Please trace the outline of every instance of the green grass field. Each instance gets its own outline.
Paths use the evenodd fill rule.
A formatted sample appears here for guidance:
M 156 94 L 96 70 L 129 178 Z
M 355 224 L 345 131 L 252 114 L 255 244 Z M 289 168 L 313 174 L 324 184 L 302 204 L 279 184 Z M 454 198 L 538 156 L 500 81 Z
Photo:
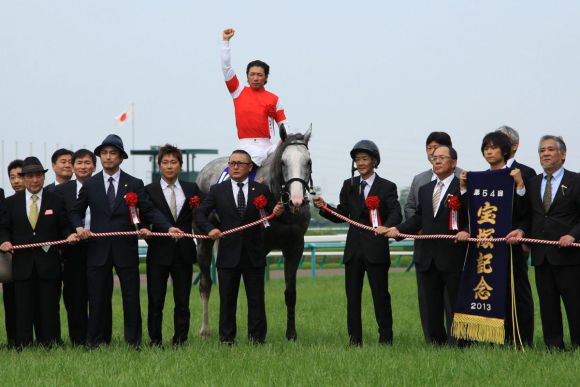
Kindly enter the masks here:
M 199 339 L 200 300 L 194 287 L 192 301 L 192 328 L 188 345 L 175 350 L 168 345 L 163 349 L 152 349 L 145 345 L 142 352 L 135 352 L 126 347 L 122 340 L 122 315 L 120 293 L 116 288 L 114 299 L 114 344 L 91 352 L 81 348 L 66 347 L 52 350 L 33 348 L 20 352 L 0 350 L 1 384 L 6 385 L 209 385 L 213 386 L 236 385 L 325 385 L 507 385 L 512 386 L 535 385 L 576 385 L 580 383 L 579 352 L 550 353 L 546 351 L 541 339 L 541 329 L 536 309 L 536 348 L 523 353 L 514 351 L 510 348 L 479 345 L 464 349 L 433 347 L 424 343 L 418 316 L 414 273 L 391 273 L 390 280 L 394 317 L 394 345 L 389 347 L 378 346 L 376 327 L 368 285 L 364 290 L 363 320 L 365 344 L 363 348 L 347 348 L 346 313 L 343 277 L 304 278 L 299 280 L 297 318 L 298 342 L 287 342 L 284 336 L 285 324 L 285 311 L 282 280 L 273 280 L 267 283 L 268 341 L 264 346 L 249 346 L 246 337 L 246 314 L 245 295 L 241 291 L 238 316 L 238 344 L 232 347 L 220 346 L 216 339 L 218 302 L 217 291 L 214 287 L 211 318 L 212 336 L 209 340 Z M 171 339 L 172 323 L 172 299 L 168 296 L 164 326 L 166 343 Z M 142 300 L 144 324 L 144 343 L 148 342 L 146 330 L 146 294 L 142 289 Z M 67 337 L 66 319 L 63 312 L 63 338 Z M 3 328 L 0 341 L 5 342 Z

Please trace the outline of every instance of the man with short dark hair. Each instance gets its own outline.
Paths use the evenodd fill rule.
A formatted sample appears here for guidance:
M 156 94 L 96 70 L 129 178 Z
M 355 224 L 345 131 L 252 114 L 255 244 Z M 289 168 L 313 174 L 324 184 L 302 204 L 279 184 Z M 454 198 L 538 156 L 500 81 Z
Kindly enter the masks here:
M 81 240 L 90 238 L 93 232 L 133 231 L 138 226 L 141 237 L 149 237 L 151 232 L 145 225 L 154 224 L 158 230 L 181 234 L 181 230 L 171 226 L 151 203 L 144 189 L 143 182 L 121 170 L 120 165 L 128 156 L 124 149 L 122 140 L 118 135 L 110 134 L 93 152 L 100 157 L 103 170 L 90 178 L 83 184 L 71 214 L 71 222 Z M 86 344 L 88 348 L 94 348 L 111 342 L 110 329 L 111 302 L 113 287 L 112 270 L 113 266 L 120 280 L 123 303 L 124 331 L 125 341 L 136 350 L 140 349 L 142 334 L 142 326 L 139 289 L 140 285 L 139 272 L 138 243 L 137 238 L 106 238 L 90 239 L 87 244 L 87 270 L 89 309 L 89 315 Z M 141 221 L 132 215 L 125 198 L 131 193 L 137 195 L 137 205 Z M 90 230 L 84 227 L 83 220 L 88 207 L 91 211 Z
M 276 203 L 273 196 L 266 185 L 248 179 L 253 164 L 250 156 L 245 150 L 236 150 L 230 155 L 228 163 L 230 179 L 212 186 L 209 192 L 195 213 L 195 223 L 214 240 L 220 239 L 218 254 L 216 261 L 220 297 L 219 342 L 230 345 L 234 343 L 237 334 L 236 315 L 240 279 L 243 278 L 248 304 L 248 338 L 251 343 L 263 344 L 266 338 L 267 328 L 264 294 L 264 279 L 266 260 L 263 245 L 263 228 L 258 226 L 234 233 L 222 238 L 222 232 L 207 219 L 212 211 L 216 212 L 220 220 L 220 229 L 231 229 L 257 220 L 261 217 L 255 201 L 260 198 L 265 205 L 264 210 L 277 216 L 281 215 L 284 209 L 282 203 Z
M 70 340 L 73 345 L 84 345 L 86 341 L 88 318 L 87 252 L 87 243 L 84 241 L 74 246 L 68 246 L 63 249 L 63 299 L 67 312 L 69 335 Z M 80 149 L 75 152 L 72 158 L 73 170 L 76 179 L 56 186 L 55 192 L 62 196 L 65 201 L 67 212 L 71 213 L 83 184 L 91 177 L 96 168 L 96 156 L 90 150 Z M 90 209 L 87 209 L 83 221 L 83 227 L 90 230 Z
M 44 188 L 50 191 L 53 191 L 57 185 L 65 183 L 71 180 L 73 175 L 72 160 L 74 153 L 70 150 L 62 148 L 55 151 L 51 157 L 52 169 L 55 174 L 55 182 L 48 185 Z
M 434 151 L 437 147 L 442 146 L 452 147 L 452 141 L 449 133 L 438 131 L 434 131 L 429 134 L 425 143 L 425 148 L 427 159 L 430 164 L 430 169 L 418 174 L 413 178 L 406 202 L 404 206 L 404 214 L 406 220 L 411 219 L 415 214 L 417 210 L 419 198 L 419 189 L 423 186 L 437 180 L 437 176 L 434 171 L 431 159 Z M 420 319 L 425 339 L 429 343 L 437 340 L 430 335 L 429 321 L 426 319 L 429 312 L 429 306 L 425 301 L 427 297 L 422 283 L 423 277 L 416 269 L 416 275 L 418 299 Z M 446 324 L 449 335 L 453 314 L 453 306 L 446 295 L 445 300 Z M 424 241 L 418 240 L 414 240 L 413 259 L 415 263 L 419 261 Z M 456 166 L 454 173 L 458 178 L 462 170 Z
M 267 91 L 264 87 L 268 80 L 269 72 L 269 66 L 261 61 L 253 61 L 248 64 L 246 73 L 248 86 L 243 86 L 238 79 L 236 74 L 231 65 L 231 58 L 229 41 L 235 34 L 235 29 L 230 28 L 223 30 L 223 43 L 221 53 L 221 63 L 227 87 L 234 101 L 236 123 L 239 141 L 238 148 L 247 151 L 256 165 L 260 167 L 267 156 L 275 150 L 276 144 L 271 144 L 271 138 L 274 134 L 274 125 L 282 126 L 286 119 L 284 109 L 277 95 Z
M 59 308 L 61 272 L 61 258 L 58 246 L 26 249 L 13 251 L 13 244 L 17 245 L 59 240 L 66 238 L 69 243 L 75 243 L 79 240 L 72 231 L 68 221 L 65 206 L 61 196 L 43 189 L 45 171 L 37 157 L 29 157 L 24 160 L 21 174 L 23 178 L 26 189 L 17 193 L 6 200 L 7 218 L 0 232 L 0 250 L 13 252 L 13 276 L 15 287 L 16 313 L 16 340 L 15 344 L 18 348 L 33 345 L 33 328 L 35 328 L 37 342 L 42 345 L 51 346 L 61 344 Z
M 423 294 L 426 307 L 427 336 L 431 343 L 441 345 L 454 342 L 448 334 L 450 328 L 445 326 L 446 316 L 445 303 L 455 305 L 467 247 L 465 243 L 458 244 L 457 241 L 469 238 L 469 229 L 467 209 L 463 204 L 457 211 L 457 229 L 451 227 L 450 217 L 452 213 L 450 202 L 453 198 L 460 202 L 460 187 L 459 180 L 454 174 L 457 162 L 457 153 L 451 146 L 441 145 L 434 150 L 431 158 L 437 179 L 419 188 L 419 202 L 415 214 L 400 225 L 391 228 L 379 227 L 375 232 L 395 239 L 399 233 L 410 234 L 416 234 L 420 229 L 424 235 L 435 234 L 456 235 L 456 240 L 433 239 L 424 241 L 420 254 L 415 262 L 417 275 L 421 277 L 420 282 L 423 286 Z
M 174 303 L 174 334 L 172 340 L 172 345 L 183 345 L 187 340 L 190 324 L 190 312 L 189 303 L 193 273 L 193 264 L 197 259 L 196 247 L 193 239 L 183 238 L 177 241 L 169 238 L 152 238 L 146 241 L 148 245 L 147 256 L 147 280 L 148 312 L 147 325 L 152 346 L 162 346 L 162 327 L 163 313 L 168 279 L 171 275 Z M 183 162 L 182 151 L 174 146 L 168 144 L 160 148 L 157 160 L 161 174 L 161 179 L 146 186 L 145 189 L 154 205 L 164 217 L 167 222 L 187 233 L 193 233 L 193 214 L 202 195 L 197 184 L 179 179 Z M 152 231 L 157 231 L 154 225 Z
M 384 345 L 391 345 L 393 340 L 391 299 L 388 287 L 388 272 L 390 265 L 390 254 L 388 240 L 367 230 L 362 230 L 350 225 L 344 250 L 345 280 L 347 303 L 347 326 L 350 346 L 359 347 L 363 345 L 361 306 L 365 272 L 370 284 L 379 336 L 378 343 Z M 382 224 L 390 227 L 399 223 L 402 219 L 396 184 L 376 175 L 375 170 L 380 163 L 380 153 L 376 144 L 369 140 L 361 140 L 354 145 L 350 153 L 354 168 L 360 174 L 344 181 L 340 194 L 340 203 L 336 208 L 328 206 L 340 214 L 363 224 L 375 227 Z M 314 207 L 321 208 L 320 215 L 336 223 L 343 223 L 343 220 L 323 210 L 326 203 L 322 197 L 316 196 L 313 201 Z M 366 202 L 370 200 L 375 202 L 375 215 L 371 215 L 371 211 Z M 371 224 L 371 218 L 375 220 Z
M 508 342 L 512 341 L 517 344 L 521 343 L 528 346 L 532 346 L 534 325 L 533 304 L 531 289 L 527 272 L 527 256 L 523 252 L 521 245 L 513 245 L 511 254 L 513 266 L 509 264 L 506 288 L 505 337 Z M 482 141 L 481 148 L 482 155 L 488 163 L 491 171 L 506 168 L 510 168 L 510 175 L 514 180 L 513 206 L 512 213 L 512 231 L 504 237 L 510 238 L 517 236 L 523 236 L 529 214 L 525 183 L 520 169 L 506 166 L 512 152 L 512 144 L 510 138 L 500 130 L 485 135 Z M 512 275 L 514 280 L 514 288 L 516 308 L 515 312 L 516 318 L 514 322 L 512 318 L 512 303 L 511 296 L 512 292 L 511 281 Z M 466 171 L 461 175 L 461 192 L 467 192 L 467 182 Z M 517 324 L 516 335 L 514 338 L 514 323 Z
M 529 180 L 526 185 L 526 191 L 529 198 L 531 217 L 528 221 L 529 237 L 543 240 L 558 241 L 558 246 L 531 244 L 532 263 L 535 267 L 535 275 L 539 301 L 544 341 L 549 349 L 564 349 L 561 303 L 563 302 L 568 322 L 572 348 L 580 347 L 580 249 L 569 246 L 580 239 L 580 175 L 563 168 L 566 157 L 566 145 L 561 136 L 545 135 L 539 140 L 538 153 L 543 172 Z M 515 238 L 523 236 L 523 232 L 511 235 Z
M 14 289 L 14 282 L 7 282 L 2 284 L 4 310 L 7 341 L 8 348 L 12 348 L 15 346 L 16 334 L 16 309 Z M 23 160 L 19 159 L 15 159 L 9 163 L 7 170 L 11 186 L 14 192 L 19 192 L 25 189 L 24 182 L 20 173 L 22 172 Z

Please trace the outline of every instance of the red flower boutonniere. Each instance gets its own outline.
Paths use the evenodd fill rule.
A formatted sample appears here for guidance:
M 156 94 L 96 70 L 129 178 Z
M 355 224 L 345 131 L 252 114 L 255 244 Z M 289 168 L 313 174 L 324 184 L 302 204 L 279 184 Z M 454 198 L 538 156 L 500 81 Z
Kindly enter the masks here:
M 139 215 L 136 207 L 138 203 L 138 196 L 137 194 L 133 192 L 129 192 L 124 196 L 125 202 L 129 209 L 130 215 L 131 224 L 134 225 L 136 230 L 139 231 L 138 229 L 138 225 L 140 222 Z
M 369 218 L 371 223 L 374 228 L 378 227 L 382 225 L 379 213 L 378 212 L 380 201 L 378 196 L 368 196 L 365 201 L 366 206 L 369 211 Z
M 447 205 L 450 210 L 449 221 L 449 229 L 456 231 L 459 229 L 458 210 L 462 207 L 460 199 L 454 195 L 448 195 L 447 201 Z
M 191 197 L 190 196 L 188 204 L 189 202 L 189 205 L 190 209 L 194 209 L 198 208 L 201 202 L 201 200 L 199 196 L 197 195 L 195 195 Z
M 261 219 L 262 218 L 268 217 L 264 208 L 267 206 L 268 202 L 267 198 L 263 195 L 260 195 L 255 198 L 254 198 L 253 202 L 254 206 L 258 209 Z M 262 224 L 263 227 L 266 228 L 270 226 L 269 221 L 265 220 Z

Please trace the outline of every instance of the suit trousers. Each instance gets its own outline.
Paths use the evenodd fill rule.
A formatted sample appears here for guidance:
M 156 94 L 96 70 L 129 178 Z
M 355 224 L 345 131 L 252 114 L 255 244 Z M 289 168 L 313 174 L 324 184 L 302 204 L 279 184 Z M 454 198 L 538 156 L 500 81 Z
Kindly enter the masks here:
M 563 301 L 567 316 L 571 339 L 571 343 L 573 347 L 580 347 L 580 265 L 557 266 L 551 264 L 545 259 L 541 266 L 535 266 L 535 276 L 540 305 L 540 311 L 544 341 L 547 347 L 553 348 L 564 349 L 562 316 L 561 311 L 561 299 Z
M 16 310 L 16 336 L 15 345 L 19 347 L 30 346 L 33 342 L 33 327 L 36 334 L 36 340 L 39 344 L 49 346 L 61 344 L 60 317 L 60 312 L 61 280 L 48 280 L 39 278 L 34 267 L 31 276 L 27 279 L 14 282 Z
M 455 305 L 457 295 L 460 281 L 461 272 L 445 272 L 437 269 L 435 262 L 432 261 L 429 269 L 425 271 L 417 272 L 417 276 L 422 284 L 422 295 L 426 313 L 425 319 L 427 332 L 426 338 L 429 343 L 440 344 L 454 343 L 450 335 L 450 323 L 448 317 L 448 309 L 447 305 Z
M 365 272 L 367 273 L 369 283 L 373 300 L 376 320 L 378 325 L 379 337 L 379 342 L 384 343 L 391 343 L 393 339 L 391 298 L 388 289 L 388 275 L 389 265 L 385 263 L 376 264 L 370 263 L 360 254 L 355 256 L 345 264 L 345 284 L 347 300 L 347 327 L 350 343 L 353 345 L 362 345 L 362 319 L 361 315 L 362 291 Z
M 6 332 L 7 342 L 8 347 L 10 348 L 14 347 L 15 343 L 16 335 L 16 309 L 14 283 L 2 283 L 3 296 L 4 312 Z
M 524 345 L 533 346 L 534 324 L 534 308 L 532 292 L 528 274 L 528 258 L 521 249 L 521 246 L 512 246 L 513 256 L 513 270 L 517 319 L 517 325 L 519 328 L 519 337 L 516 332 L 517 344 L 520 339 Z M 513 329 L 511 299 L 511 281 L 508 277 L 508 282 L 506 298 L 506 310 L 505 327 L 506 341 L 513 341 Z
M 104 265 L 96 267 L 91 266 L 87 267 L 87 280 L 90 285 L 88 293 L 89 303 L 89 318 L 87 336 L 87 346 L 92 347 L 110 343 L 111 339 L 112 315 L 112 300 L 113 284 L 112 269 L 114 265 L 121 287 L 124 322 L 124 339 L 130 345 L 136 347 L 140 346 L 142 337 L 142 326 L 139 289 L 140 281 L 138 265 L 122 267 L 113 264 L 110 257 Z
M 88 317 L 88 289 L 87 278 L 86 255 L 86 246 L 84 243 L 79 245 L 77 250 L 79 254 L 66 259 L 63 265 L 63 299 L 67 314 L 69 336 L 70 340 L 73 345 L 81 345 L 85 344 L 87 335 Z
M 267 331 L 267 324 L 265 306 L 264 283 L 265 266 L 253 267 L 247 254 L 243 248 L 239 264 L 234 268 L 218 268 L 218 275 L 220 299 L 219 340 L 224 343 L 234 343 L 237 331 L 236 322 L 236 314 L 240 279 L 243 278 L 246 294 L 248 306 L 248 338 L 250 342 L 257 343 L 264 343 Z
M 162 329 L 163 311 L 166 295 L 168 279 L 170 275 L 172 280 L 174 304 L 174 335 L 172 340 L 173 344 L 179 344 L 183 343 L 187 340 L 190 326 L 190 313 L 189 304 L 193 273 L 193 264 L 184 262 L 180 248 L 176 248 L 174 257 L 171 265 L 161 265 L 153 263 L 147 263 L 148 325 L 148 332 L 152 345 L 161 345 L 162 341 Z

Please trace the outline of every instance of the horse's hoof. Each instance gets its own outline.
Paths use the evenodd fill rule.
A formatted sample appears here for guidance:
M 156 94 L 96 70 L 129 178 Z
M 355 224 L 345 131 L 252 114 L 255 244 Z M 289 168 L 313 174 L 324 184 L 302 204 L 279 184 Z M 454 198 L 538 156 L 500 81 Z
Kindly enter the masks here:
M 295 330 L 287 330 L 286 333 L 286 337 L 288 341 L 296 341 L 297 339 L 297 334 Z

